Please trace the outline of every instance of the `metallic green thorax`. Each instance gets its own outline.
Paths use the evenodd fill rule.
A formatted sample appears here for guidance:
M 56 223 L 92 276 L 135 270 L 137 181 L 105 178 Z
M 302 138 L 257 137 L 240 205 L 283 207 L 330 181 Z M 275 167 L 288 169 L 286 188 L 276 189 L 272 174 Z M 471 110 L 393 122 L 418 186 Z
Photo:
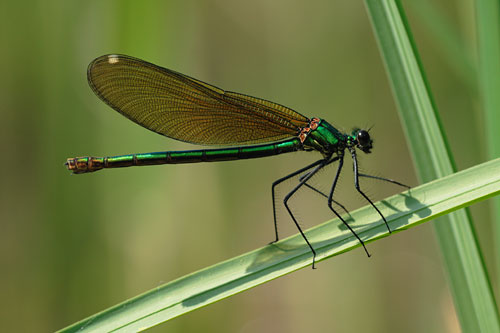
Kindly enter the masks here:
M 334 154 L 338 154 L 343 152 L 347 146 L 351 138 L 344 134 L 339 131 L 325 120 L 321 120 L 318 127 L 310 132 L 305 140 L 303 144 L 305 149 L 312 149 L 321 152 L 325 157 Z

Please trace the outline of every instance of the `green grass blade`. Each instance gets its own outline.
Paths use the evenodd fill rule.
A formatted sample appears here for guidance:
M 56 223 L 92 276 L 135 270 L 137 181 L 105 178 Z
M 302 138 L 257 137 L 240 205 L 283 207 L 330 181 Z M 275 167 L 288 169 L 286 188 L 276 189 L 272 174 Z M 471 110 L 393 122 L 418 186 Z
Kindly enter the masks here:
M 432 100 L 402 7 L 398 0 L 365 0 L 382 53 L 401 116 L 419 178 L 424 182 L 451 174 L 455 168 L 435 106 Z M 473 332 L 500 332 L 499 321 L 494 297 L 485 267 L 467 211 L 458 211 L 435 225 L 437 236 L 447 268 L 450 285 L 459 319 L 463 330 Z
M 477 24 L 479 65 L 479 78 L 481 90 L 481 102 L 485 117 L 485 132 L 487 140 L 488 155 L 491 159 L 500 156 L 500 145 L 498 145 L 498 133 L 500 133 L 500 35 L 500 3 L 496 0 L 482 0 L 476 2 L 476 20 Z M 500 276 L 500 200 L 496 199 L 493 203 L 494 228 L 495 232 L 494 236 L 495 244 L 497 280 Z
M 310 266 L 312 258 L 310 251 L 299 234 L 278 242 L 253 251 L 186 276 L 161 286 L 106 310 L 62 330 L 61 332 L 109 331 L 135 331 L 145 329 L 248 289 L 299 269 Z M 500 193 L 500 158 L 440 179 L 391 197 L 376 203 L 386 217 L 391 229 L 395 232 L 404 230 Z M 315 227 L 305 232 L 318 253 L 318 261 L 340 254 L 360 246 L 354 236 L 344 228 L 338 218 Z M 368 242 L 388 235 L 386 228 L 379 216 L 371 206 L 366 206 L 353 212 L 349 223 L 364 241 Z M 320 263 L 318 274 L 322 274 Z
M 500 126 L 500 58 L 500 4 L 497 0 L 483 0 L 476 1 L 477 15 L 477 23 L 480 78 L 481 94 L 482 102 L 485 113 L 485 117 L 488 141 L 489 154 L 496 157 L 500 156 L 500 147 L 497 143 Z

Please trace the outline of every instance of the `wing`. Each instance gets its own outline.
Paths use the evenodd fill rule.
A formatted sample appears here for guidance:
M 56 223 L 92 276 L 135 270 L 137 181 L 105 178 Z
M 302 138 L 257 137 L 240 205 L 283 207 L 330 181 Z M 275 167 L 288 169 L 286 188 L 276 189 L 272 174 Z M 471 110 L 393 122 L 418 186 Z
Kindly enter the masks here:
M 88 81 L 93 91 L 106 103 L 121 114 L 140 125 L 155 132 L 174 139 L 195 144 L 218 145 L 261 143 L 285 139 L 297 135 L 298 128 L 308 126 L 308 118 L 286 107 L 272 102 L 249 96 L 232 92 L 228 92 L 203 82 L 184 75 L 129 56 L 121 55 L 105 55 L 94 60 L 88 67 Z

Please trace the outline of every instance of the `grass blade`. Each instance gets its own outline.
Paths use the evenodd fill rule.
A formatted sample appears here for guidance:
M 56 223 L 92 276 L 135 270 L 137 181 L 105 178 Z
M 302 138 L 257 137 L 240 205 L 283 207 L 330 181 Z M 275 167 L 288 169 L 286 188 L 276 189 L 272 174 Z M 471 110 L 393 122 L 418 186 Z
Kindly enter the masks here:
M 310 266 L 312 258 L 310 251 L 299 234 L 283 240 L 191 274 L 156 288 L 61 330 L 61 332 L 110 331 L 136 331 L 145 329 L 248 289 L 299 269 Z M 420 186 L 376 203 L 395 232 L 410 228 L 471 204 L 496 195 L 500 193 L 500 158 Z M 360 246 L 352 234 L 343 227 L 339 220 L 335 219 L 306 231 L 307 236 L 318 252 L 318 261 L 340 254 Z M 348 221 L 362 239 L 368 242 L 388 235 L 386 228 L 378 215 L 370 205 L 354 211 Z
M 500 55 L 500 3 L 496 0 L 484 0 L 480 1 L 476 1 L 476 20 L 477 24 L 479 64 L 479 78 L 481 90 L 481 102 L 484 113 L 488 153 L 489 158 L 494 158 L 500 156 L 500 148 L 497 143 L 500 130 L 500 93 Z M 496 260 L 497 280 L 500 275 L 500 202 L 498 199 L 493 201 L 493 209 L 495 237 L 496 253 Z
M 419 178 L 423 181 L 429 181 L 452 173 L 456 169 L 434 104 L 421 65 L 401 4 L 396 0 L 365 0 L 381 50 L 398 106 Z M 447 268 L 450 285 L 459 319 L 463 330 L 474 332 L 500 332 L 499 320 L 493 293 L 470 219 L 466 210 L 447 215 L 446 220 L 435 224 L 437 236 Z

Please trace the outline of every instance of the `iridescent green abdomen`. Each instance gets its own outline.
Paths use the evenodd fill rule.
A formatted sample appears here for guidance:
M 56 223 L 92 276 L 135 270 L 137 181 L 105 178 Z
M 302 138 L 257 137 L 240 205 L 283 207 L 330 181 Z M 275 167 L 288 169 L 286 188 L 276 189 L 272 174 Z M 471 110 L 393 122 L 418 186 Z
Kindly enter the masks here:
M 67 160 L 66 164 L 70 170 L 77 174 L 82 173 L 93 172 L 105 168 L 116 168 L 134 166 L 189 163 L 225 161 L 254 158 L 264 157 L 302 150 L 302 144 L 298 138 L 293 138 L 289 140 L 262 145 L 245 146 L 237 147 L 214 149 L 209 149 L 182 151 L 172 151 L 138 154 L 104 157 L 83 157 L 71 158 Z

